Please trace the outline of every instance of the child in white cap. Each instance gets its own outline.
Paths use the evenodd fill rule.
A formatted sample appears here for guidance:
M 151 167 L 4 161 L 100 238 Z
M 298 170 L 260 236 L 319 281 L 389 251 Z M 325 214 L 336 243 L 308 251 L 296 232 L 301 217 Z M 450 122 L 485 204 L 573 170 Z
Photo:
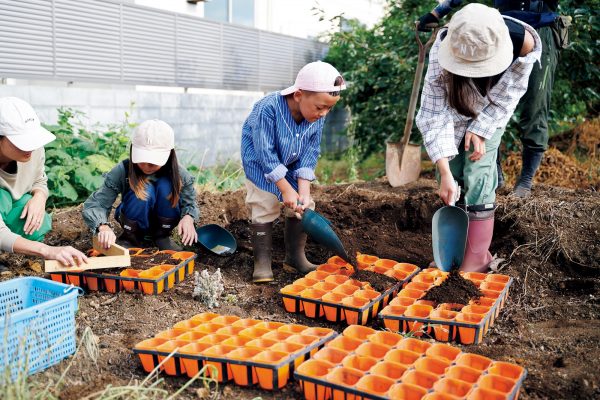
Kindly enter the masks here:
M 294 85 L 279 92 L 270 93 L 255 104 L 242 129 L 241 156 L 246 177 L 247 196 L 246 201 L 251 213 L 252 241 L 254 257 L 253 282 L 272 282 L 272 222 L 281 215 L 280 201 L 286 206 L 285 240 L 286 254 L 285 263 L 304 273 L 317 268 L 306 259 L 304 250 L 307 236 L 302 230 L 301 223 L 295 214 L 301 214 L 305 208 L 314 209 L 315 204 L 310 195 L 310 184 L 315 178 L 314 172 L 320 152 L 320 145 L 325 116 L 337 102 L 345 85 L 343 78 L 333 66 L 324 62 L 318 61 L 307 64 L 299 71 Z
M 56 139 L 54 135 L 42 127 L 36 113 L 28 103 L 16 97 L 2 97 L 0 101 L 0 250 L 10 252 L 38 256 L 59 261 L 66 265 L 77 265 L 88 260 L 84 254 L 70 246 L 56 247 L 41 243 L 46 233 L 51 230 L 51 216 L 44 211 L 48 195 L 47 178 L 44 167 L 45 157 L 44 146 Z
M 148 120 L 143 122 L 134 130 L 130 151 L 130 158 L 116 165 L 106 176 L 103 186 L 90 196 L 84 204 L 83 218 L 94 234 L 98 235 L 99 243 L 108 249 L 116 240 L 116 236 L 109 222 L 109 215 L 118 195 L 121 194 L 121 202 L 115 210 L 115 219 L 122 225 L 123 232 L 118 241 L 125 247 L 139 247 L 147 237 L 161 250 L 181 250 L 181 247 L 172 241 L 171 232 L 176 226 L 183 245 L 190 245 L 198 241 L 194 223 L 199 217 L 193 178 L 185 168 L 178 163 L 174 146 L 174 131 L 168 124 L 160 120 Z
M 486 271 L 492 259 L 489 249 L 493 234 L 495 203 L 495 190 L 497 186 L 496 158 L 499 145 L 506 126 L 520 99 L 527 89 L 528 79 L 535 62 L 540 60 L 541 44 L 539 36 L 531 26 L 507 16 L 502 17 L 497 10 L 480 4 L 471 3 L 453 15 L 447 29 L 441 30 L 429 53 L 429 63 L 416 122 L 423 136 L 423 142 L 432 161 L 436 164 L 440 183 L 439 195 L 446 204 L 453 202 L 457 193 L 455 179 L 463 189 L 464 200 L 469 216 L 467 245 L 461 269 L 467 271 Z

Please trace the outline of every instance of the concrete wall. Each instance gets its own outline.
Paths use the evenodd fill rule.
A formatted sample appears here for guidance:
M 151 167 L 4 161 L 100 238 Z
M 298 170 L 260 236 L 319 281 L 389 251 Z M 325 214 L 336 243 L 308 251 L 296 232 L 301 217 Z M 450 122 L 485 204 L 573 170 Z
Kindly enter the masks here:
M 176 93 L 142 92 L 133 89 L 91 88 L 43 86 L 0 85 L 0 96 L 16 96 L 28 101 L 36 111 L 42 122 L 51 124 L 57 121 L 57 107 L 69 107 L 85 112 L 90 126 L 96 123 L 116 123 L 124 120 L 125 112 L 132 111 L 130 121 L 137 122 L 154 118 L 162 119 L 171 125 L 175 132 L 178 155 L 183 162 L 191 162 L 199 166 L 205 154 L 204 165 L 207 166 L 225 162 L 230 159 L 240 160 L 240 150 L 241 127 L 253 104 L 264 95 L 258 92 L 238 92 Z

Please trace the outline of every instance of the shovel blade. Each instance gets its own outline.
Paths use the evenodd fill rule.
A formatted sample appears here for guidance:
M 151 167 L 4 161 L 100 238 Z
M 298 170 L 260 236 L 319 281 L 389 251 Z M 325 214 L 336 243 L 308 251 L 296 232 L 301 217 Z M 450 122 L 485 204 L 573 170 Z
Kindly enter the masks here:
M 454 267 L 459 267 L 462 263 L 466 246 L 469 221 L 467 213 L 463 209 L 453 206 L 445 206 L 436 211 L 432 220 L 432 244 L 434 259 L 437 266 L 440 270 L 448 272 Z
M 349 258 L 345 250 L 341 241 L 332 228 L 329 220 L 328 220 L 318 213 L 310 209 L 306 209 L 302 216 L 302 226 L 304 231 L 314 240 L 323 246 L 333 251 L 337 255 L 349 262 Z
M 392 187 L 398 187 L 418 180 L 421 172 L 421 145 L 409 144 L 403 147 L 400 142 L 388 142 L 386 145 L 386 175 L 389 182 Z
M 233 254 L 237 248 L 237 243 L 234 236 L 230 232 L 216 224 L 209 224 L 198 228 L 196 231 L 198 235 L 198 242 L 208 250 L 215 254 L 224 256 Z

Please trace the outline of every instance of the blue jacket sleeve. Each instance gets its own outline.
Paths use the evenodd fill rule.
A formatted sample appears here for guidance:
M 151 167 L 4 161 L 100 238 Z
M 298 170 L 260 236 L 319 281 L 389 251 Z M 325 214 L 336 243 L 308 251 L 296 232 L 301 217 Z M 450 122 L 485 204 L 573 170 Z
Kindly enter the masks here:
M 320 146 L 322 135 L 324 121 L 319 121 L 319 124 L 308 139 L 305 150 L 301 152 L 297 165 L 298 167 L 293 174 L 295 179 L 300 178 L 311 181 L 316 180 L 315 171 L 320 152 Z
M 279 158 L 277 153 L 275 136 L 276 132 L 275 125 L 275 112 L 271 107 L 265 106 L 259 111 L 259 115 L 257 119 L 257 123 L 255 127 L 256 131 L 252 136 L 253 144 L 254 149 L 262 167 L 265 177 L 268 182 L 274 183 L 284 178 L 288 170 L 282 163 Z

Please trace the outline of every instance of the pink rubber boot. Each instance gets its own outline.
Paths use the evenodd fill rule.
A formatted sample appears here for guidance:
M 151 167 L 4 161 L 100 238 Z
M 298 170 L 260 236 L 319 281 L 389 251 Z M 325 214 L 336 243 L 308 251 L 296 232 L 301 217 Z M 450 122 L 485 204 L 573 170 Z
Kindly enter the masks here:
M 493 235 L 494 219 L 494 210 L 491 211 L 469 212 L 469 223 L 465 253 L 462 265 L 460 270 L 467 272 L 488 272 L 490 263 L 493 258 L 489 250 Z

